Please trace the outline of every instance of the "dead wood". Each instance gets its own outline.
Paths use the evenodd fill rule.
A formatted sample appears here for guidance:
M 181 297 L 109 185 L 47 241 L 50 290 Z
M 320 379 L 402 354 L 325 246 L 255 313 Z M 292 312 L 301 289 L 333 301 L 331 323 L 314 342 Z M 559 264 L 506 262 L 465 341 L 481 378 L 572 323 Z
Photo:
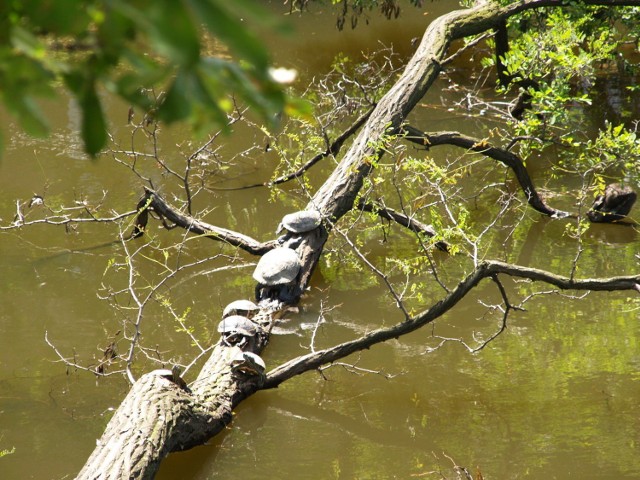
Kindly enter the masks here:
M 150 210 L 157 214 L 161 219 L 167 220 L 174 225 L 164 224 L 168 228 L 180 227 L 194 234 L 204 236 L 213 240 L 221 241 L 242 249 L 254 255 L 262 255 L 277 246 L 277 242 L 273 241 L 265 242 L 260 242 L 244 234 L 210 224 L 181 213 L 176 209 L 168 204 L 157 192 L 145 187 L 145 194 L 138 204 L 139 214 L 132 234 L 134 238 L 141 236 L 145 230 L 148 219 L 148 211 Z

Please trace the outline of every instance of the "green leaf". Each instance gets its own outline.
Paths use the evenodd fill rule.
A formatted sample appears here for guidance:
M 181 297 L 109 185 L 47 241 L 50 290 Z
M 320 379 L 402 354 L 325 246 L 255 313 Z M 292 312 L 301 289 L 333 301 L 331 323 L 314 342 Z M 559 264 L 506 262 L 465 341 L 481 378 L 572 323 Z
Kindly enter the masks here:
M 145 11 L 151 21 L 151 27 L 149 31 L 150 39 L 153 46 L 161 55 L 165 55 L 173 61 L 182 65 L 188 65 L 197 62 L 200 54 L 200 44 L 198 31 L 181 0 L 155 0 L 149 9 Z
M 159 118 L 169 123 L 187 118 L 191 114 L 190 100 L 188 96 L 189 77 L 189 72 L 179 71 L 168 91 L 159 111 Z
M 207 26 L 210 32 L 226 43 L 233 52 L 248 61 L 258 69 L 266 71 L 268 64 L 268 56 L 262 42 L 248 31 L 245 25 L 223 8 L 223 2 L 211 0 L 185 0 L 190 6 L 196 14 L 199 19 Z
M 37 104 L 30 96 L 17 93 L 13 95 L 4 95 L 5 104 L 12 113 L 17 116 L 22 128 L 29 134 L 38 137 L 45 137 L 49 132 L 49 125 Z
M 138 8 L 130 2 L 121 0 L 113 0 L 112 4 L 118 13 L 132 20 L 139 30 L 147 35 L 152 46 L 160 55 L 168 57 L 172 61 L 181 65 L 188 65 L 198 61 L 200 50 L 200 44 L 198 30 L 185 5 L 183 0 L 158 0 L 151 2 L 145 2 L 144 9 Z
M 93 81 L 86 81 L 84 93 L 79 99 L 82 115 L 81 135 L 85 145 L 85 150 L 90 156 L 95 157 L 104 146 L 107 140 L 107 128 L 101 104 Z

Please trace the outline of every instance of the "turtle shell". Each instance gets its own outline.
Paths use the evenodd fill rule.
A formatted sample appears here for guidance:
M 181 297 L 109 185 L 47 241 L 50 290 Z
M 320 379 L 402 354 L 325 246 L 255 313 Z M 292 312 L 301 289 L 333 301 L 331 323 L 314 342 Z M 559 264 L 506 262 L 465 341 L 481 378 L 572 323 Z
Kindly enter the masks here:
M 228 334 L 239 333 L 246 336 L 253 336 L 257 334 L 257 328 L 256 324 L 246 317 L 236 315 L 232 315 L 223 319 L 218 325 L 217 329 L 220 334 Z
M 261 284 L 269 286 L 286 284 L 291 282 L 296 278 L 301 267 L 301 264 L 298 255 L 295 250 L 284 247 L 279 247 L 272 250 L 263 255 L 257 265 L 252 277 Z
M 292 233 L 302 233 L 311 231 L 318 227 L 321 222 L 321 216 L 319 212 L 315 210 L 303 210 L 294 212 L 284 216 L 280 224 L 279 231 L 283 228 Z
M 256 353 L 239 351 L 232 359 L 232 368 L 246 373 L 255 374 L 259 375 L 265 373 L 266 365 L 263 359 L 258 355 Z
M 223 311 L 222 318 L 228 317 L 232 315 L 245 314 L 249 315 L 254 313 L 260 309 L 256 304 L 249 300 L 236 300 L 227 305 Z

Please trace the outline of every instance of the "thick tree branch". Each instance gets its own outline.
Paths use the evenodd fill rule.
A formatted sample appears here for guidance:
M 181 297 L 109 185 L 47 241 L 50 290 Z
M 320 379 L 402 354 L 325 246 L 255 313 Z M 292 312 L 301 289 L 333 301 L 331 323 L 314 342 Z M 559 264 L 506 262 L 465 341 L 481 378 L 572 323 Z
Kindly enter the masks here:
M 138 205 L 140 213 L 136 225 L 133 236 L 140 236 L 146 227 L 147 215 L 147 209 L 152 211 L 175 225 L 185 229 L 192 233 L 210 238 L 214 240 L 222 241 L 256 255 L 262 255 L 277 246 L 277 241 L 260 242 L 246 235 L 220 227 L 209 224 L 180 213 L 166 202 L 160 195 L 149 188 L 145 187 L 145 195 Z
M 577 279 L 554 274 L 547 271 L 495 261 L 487 261 L 482 263 L 455 288 L 440 301 L 424 312 L 413 318 L 391 327 L 376 330 L 354 340 L 329 348 L 298 357 L 276 368 L 269 372 L 263 388 L 274 388 L 283 382 L 297 375 L 343 358 L 355 352 L 369 348 L 376 344 L 396 338 L 414 331 L 434 321 L 452 308 L 485 278 L 493 278 L 500 274 L 548 283 L 564 290 L 581 290 L 604 291 L 634 290 L 640 292 L 640 275 L 589 279 Z
M 439 145 L 455 145 L 479 153 L 496 160 L 509 167 L 514 173 L 530 205 L 536 210 L 544 214 L 557 218 L 569 217 L 569 213 L 549 207 L 536 189 L 523 161 L 518 156 L 507 150 L 491 146 L 487 141 L 465 136 L 458 132 L 423 132 L 409 125 L 403 125 L 402 130 L 407 140 L 428 148 Z
M 258 388 L 261 378 L 239 378 L 239 371 L 233 371 L 231 353 L 218 344 L 191 389 L 191 394 L 166 383 L 166 377 L 144 375 L 135 385 L 110 422 L 94 453 L 78 478 L 152 478 L 159 462 L 169 451 L 184 449 L 203 442 L 216 433 L 231 420 L 231 408 Z M 383 154 L 389 136 L 398 134 L 406 118 L 434 82 L 452 40 L 494 29 L 509 16 L 530 8 L 565 5 L 566 0 L 523 0 L 507 6 L 485 3 L 470 9 L 458 10 L 434 20 L 427 29 L 417 50 L 398 81 L 378 104 L 338 166 L 310 202 L 309 208 L 318 209 L 329 221 L 305 237 L 298 248 L 302 264 L 300 293 L 306 287 L 320 256 L 332 224 L 352 209 L 363 183 L 378 158 Z M 421 314 L 389 329 L 376 330 L 358 339 L 292 360 L 270 372 L 265 388 L 273 388 L 293 376 L 335 361 L 357 351 L 415 330 L 431 322 L 452 308 L 483 279 L 500 273 L 549 283 L 561 288 L 584 290 L 640 290 L 640 276 L 578 280 L 555 275 L 548 272 L 496 262 L 484 262 L 440 301 Z M 196 234 L 209 236 L 259 255 L 275 245 L 261 243 L 243 235 L 199 222 L 172 209 L 154 192 L 148 190 L 149 208 L 164 218 Z M 633 2 L 604 1 L 594 2 L 586 0 L 587 4 L 612 5 L 640 5 L 640 0 Z M 123 471 L 117 471 L 115 465 L 122 465 Z

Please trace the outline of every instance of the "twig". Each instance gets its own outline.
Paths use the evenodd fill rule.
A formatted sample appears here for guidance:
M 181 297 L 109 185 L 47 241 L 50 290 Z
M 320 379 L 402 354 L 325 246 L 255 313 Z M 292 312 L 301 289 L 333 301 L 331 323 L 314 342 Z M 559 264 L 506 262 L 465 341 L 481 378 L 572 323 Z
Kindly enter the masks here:
M 384 282 L 395 301 L 397 306 L 403 313 L 406 319 L 411 318 L 402 301 L 398 294 L 396 293 L 387 276 L 383 272 L 378 269 L 365 257 L 351 240 L 344 232 L 337 228 L 333 229 L 347 242 L 354 252 L 367 266 L 373 272 Z

